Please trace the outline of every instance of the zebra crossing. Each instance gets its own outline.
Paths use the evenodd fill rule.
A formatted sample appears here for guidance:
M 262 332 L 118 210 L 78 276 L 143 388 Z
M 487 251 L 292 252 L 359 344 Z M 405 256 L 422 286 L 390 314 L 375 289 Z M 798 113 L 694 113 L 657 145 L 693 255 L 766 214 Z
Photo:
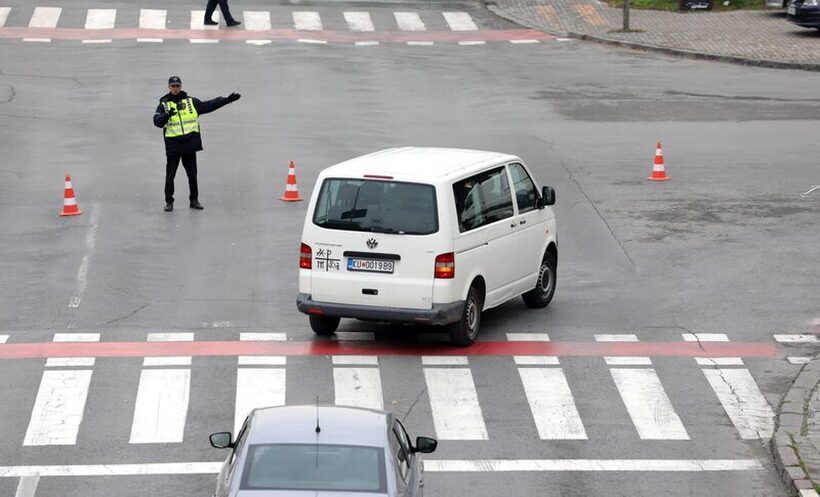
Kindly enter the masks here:
M 19 38 L 26 42 L 50 43 L 54 40 L 78 40 L 85 44 L 108 44 L 123 40 L 134 40 L 138 43 L 161 43 L 167 40 L 185 39 L 191 43 L 218 43 L 222 41 L 242 41 L 254 45 L 265 45 L 277 40 L 292 40 L 309 43 L 347 42 L 359 46 L 370 46 L 385 42 L 405 43 L 409 45 L 431 45 L 441 41 L 462 45 L 482 45 L 489 41 L 506 41 L 517 44 L 537 43 L 556 38 L 541 32 L 523 28 L 499 19 L 477 17 L 475 13 L 464 11 L 384 11 L 292 10 L 288 8 L 269 10 L 246 10 L 236 14 L 243 23 L 240 28 L 228 29 L 224 26 L 204 26 L 204 10 L 173 10 L 150 8 L 65 8 L 52 6 L 14 7 L 0 5 L 0 38 Z M 219 20 L 219 11 L 214 13 L 214 20 Z
M 142 358 L 135 391 L 128 410 L 117 415 L 129 420 L 128 443 L 135 445 L 184 443 L 192 391 L 192 377 L 202 373 L 190 356 L 154 356 Z M 479 372 L 472 356 L 414 356 L 422 375 L 411 380 L 422 388 L 436 438 L 445 441 L 493 441 L 493 425 L 485 417 L 481 404 L 499 385 L 477 385 L 474 373 Z M 24 410 L 29 420 L 21 443 L 25 447 L 78 445 L 82 426 L 96 415 L 86 401 L 95 385 L 95 357 L 48 357 L 33 404 Z M 589 421 L 584 420 L 573 391 L 588 378 L 570 374 L 564 368 L 573 358 L 533 355 L 492 358 L 514 369 L 521 384 L 502 387 L 522 392 L 530 412 L 526 413 L 539 440 L 589 440 Z M 669 397 L 651 357 L 602 357 L 619 399 L 609 399 L 611 412 L 623 412 L 631 420 L 634 436 L 640 440 L 690 441 L 685 419 L 678 414 L 674 405 L 682 400 Z M 744 440 L 764 440 L 772 437 L 774 412 L 741 358 L 695 358 L 691 362 L 690 374 L 700 374 L 712 390 L 701 392 L 706 402 L 718 402 L 734 429 L 734 437 Z M 233 357 L 235 374 L 230 378 L 219 378 L 221 386 L 213 392 L 235 391 L 232 423 L 235 431 L 252 408 L 291 404 L 288 382 L 289 372 L 289 357 L 272 355 L 240 356 Z M 332 373 L 322 381 L 331 382 L 334 404 L 390 410 L 382 375 L 397 374 L 390 358 L 376 355 L 322 355 L 308 358 L 316 364 L 328 364 Z M 148 333 L 146 342 L 194 342 L 194 332 Z M 61 343 L 100 342 L 100 333 L 56 333 L 52 341 Z M 242 333 L 239 341 L 285 342 L 285 333 Z M 634 342 L 639 339 L 633 334 L 594 335 L 596 342 Z M 507 333 L 508 341 L 550 341 L 547 334 Z M 683 334 L 683 341 L 729 341 L 723 334 Z M 0 343 L 7 343 L 8 335 L 0 335 Z M 134 381 L 120 378 L 126 386 Z

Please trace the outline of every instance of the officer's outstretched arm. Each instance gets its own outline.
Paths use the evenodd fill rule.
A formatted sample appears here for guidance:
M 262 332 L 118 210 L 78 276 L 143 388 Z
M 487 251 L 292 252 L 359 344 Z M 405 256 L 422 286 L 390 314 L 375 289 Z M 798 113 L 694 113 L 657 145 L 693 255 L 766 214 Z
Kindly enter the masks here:
M 157 108 L 153 117 L 153 122 L 156 127 L 161 128 L 165 126 L 169 118 L 165 111 L 163 104 L 159 104 Z

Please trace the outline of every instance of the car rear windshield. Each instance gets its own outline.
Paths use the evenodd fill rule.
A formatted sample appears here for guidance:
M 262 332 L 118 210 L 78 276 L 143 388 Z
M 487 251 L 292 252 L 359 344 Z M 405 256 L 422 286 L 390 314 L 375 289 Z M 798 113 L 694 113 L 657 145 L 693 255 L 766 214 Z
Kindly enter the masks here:
M 386 479 L 384 449 L 379 447 L 313 444 L 260 444 L 250 446 L 241 484 L 241 490 L 300 490 L 386 493 Z
M 380 180 L 329 178 L 323 182 L 313 217 L 313 223 L 323 228 L 371 232 L 422 235 L 433 233 L 438 230 L 435 190 L 432 185 Z

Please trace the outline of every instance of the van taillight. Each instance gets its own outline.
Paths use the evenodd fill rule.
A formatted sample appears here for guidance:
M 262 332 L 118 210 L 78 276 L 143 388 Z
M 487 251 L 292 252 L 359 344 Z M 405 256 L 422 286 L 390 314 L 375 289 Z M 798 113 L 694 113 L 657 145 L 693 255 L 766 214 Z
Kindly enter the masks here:
M 454 278 L 455 270 L 455 254 L 451 252 L 439 255 L 435 259 L 435 264 L 434 277 L 436 278 L 449 279 Z
M 301 243 L 300 252 L 299 265 L 300 269 L 312 269 L 312 250 L 310 246 L 304 243 Z

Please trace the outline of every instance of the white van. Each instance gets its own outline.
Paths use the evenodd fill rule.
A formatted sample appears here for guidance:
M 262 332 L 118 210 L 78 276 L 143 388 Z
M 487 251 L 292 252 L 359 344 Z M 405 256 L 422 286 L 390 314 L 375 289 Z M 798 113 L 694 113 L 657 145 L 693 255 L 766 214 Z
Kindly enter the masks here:
M 547 185 L 540 190 L 523 161 L 513 155 L 473 150 L 404 147 L 384 150 L 331 166 L 320 173 L 307 211 L 300 248 L 298 310 L 308 315 L 313 332 L 324 336 L 335 332 L 342 317 L 368 320 L 447 325 L 451 342 L 461 345 L 471 345 L 478 334 L 481 310 L 492 308 L 520 295 L 530 307 L 545 307 L 552 299 L 556 285 L 557 256 L 556 225 L 551 207 L 555 201 L 555 191 Z

